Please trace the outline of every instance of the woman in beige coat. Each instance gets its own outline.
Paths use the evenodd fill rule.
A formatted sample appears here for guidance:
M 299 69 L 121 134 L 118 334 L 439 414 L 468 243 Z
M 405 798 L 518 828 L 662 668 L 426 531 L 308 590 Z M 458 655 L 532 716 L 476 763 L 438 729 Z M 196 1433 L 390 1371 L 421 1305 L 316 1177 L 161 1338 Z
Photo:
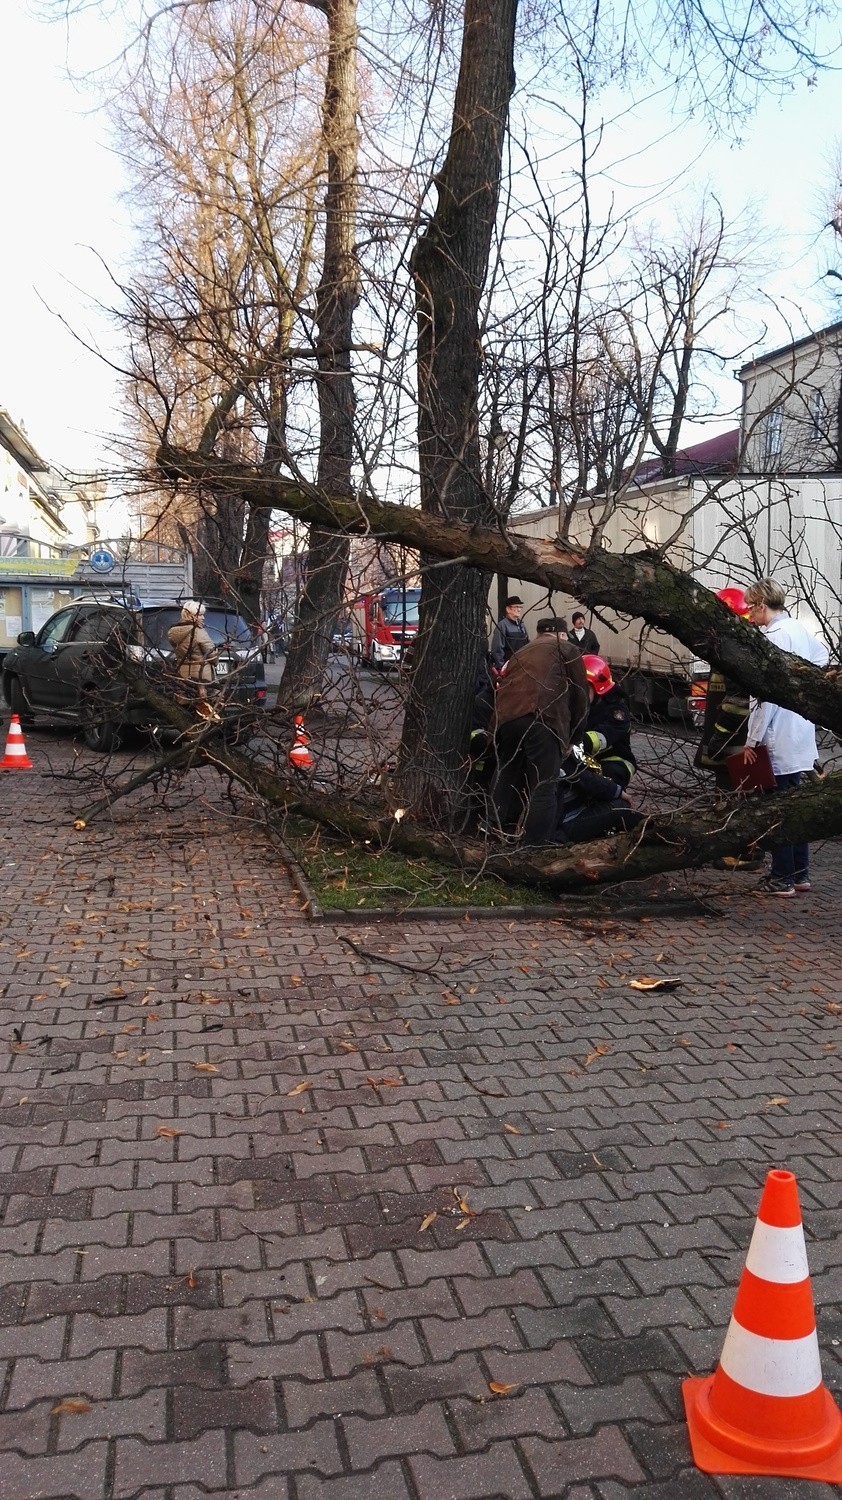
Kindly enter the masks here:
M 191 600 L 185 602 L 182 608 L 180 622 L 168 630 L 168 637 L 174 652 L 179 677 L 197 684 L 198 697 L 207 697 L 205 685 L 215 680 L 212 662 L 216 654 L 216 647 L 204 626 L 205 606 L 197 601 Z

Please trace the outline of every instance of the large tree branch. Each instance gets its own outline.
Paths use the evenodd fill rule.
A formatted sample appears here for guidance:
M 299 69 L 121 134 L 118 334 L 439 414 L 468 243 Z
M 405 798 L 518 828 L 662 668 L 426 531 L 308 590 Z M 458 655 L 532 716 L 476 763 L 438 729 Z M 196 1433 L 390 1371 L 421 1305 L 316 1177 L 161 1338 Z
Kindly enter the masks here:
M 361 497 L 345 498 L 275 477 L 265 477 L 250 466 L 205 459 L 196 453 L 163 446 L 157 457 L 165 481 L 210 484 L 218 491 L 230 490 L 256 505 L 285 511 L 330 529 L 398 542 L 442 558 L 462 557 L 476 569 L 535 582 L 548 591 L 566 592 L 588 606 L 605 606 L 665 629 L 698 656 L 714 664 L 761 699 L 777 702 L 842 736 L 842 692 L 836 672 L 825 672 L 769 644 L 761 633 L 737 618 L 691 575 L 671 565 L 655 552 L 611 553 L 603 549 L 579 550 L 548 540 L 445 520 L 417 509 Z

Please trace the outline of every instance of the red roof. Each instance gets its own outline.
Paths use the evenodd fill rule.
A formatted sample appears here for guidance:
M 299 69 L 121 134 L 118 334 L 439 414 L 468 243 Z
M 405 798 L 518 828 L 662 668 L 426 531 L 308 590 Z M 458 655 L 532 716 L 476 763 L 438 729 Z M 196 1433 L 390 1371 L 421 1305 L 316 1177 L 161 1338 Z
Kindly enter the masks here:
M 704 441 L 678 450 L 676 454 L 674 470 L 675 476 L 731 473 L 736 471 L 740 448 L 740 430 L 737 428 Z M 659 457 L 647 460 L 639 465 L 632 476 L 635 483 L 644 484 L 663 478 L 663 460 Z

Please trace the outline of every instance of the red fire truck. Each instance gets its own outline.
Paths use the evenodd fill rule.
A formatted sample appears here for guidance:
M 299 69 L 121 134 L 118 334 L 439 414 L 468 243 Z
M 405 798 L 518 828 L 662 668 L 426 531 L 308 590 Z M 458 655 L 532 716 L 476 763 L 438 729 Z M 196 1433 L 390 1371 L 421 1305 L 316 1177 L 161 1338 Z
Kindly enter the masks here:
M 419 617 L 420 588 L 388 588 L 379 593 L 363 596 L 352 609 L 353 652 L 367 665 L 383 668 L 399 666 L 406 649 L 417 634 Z

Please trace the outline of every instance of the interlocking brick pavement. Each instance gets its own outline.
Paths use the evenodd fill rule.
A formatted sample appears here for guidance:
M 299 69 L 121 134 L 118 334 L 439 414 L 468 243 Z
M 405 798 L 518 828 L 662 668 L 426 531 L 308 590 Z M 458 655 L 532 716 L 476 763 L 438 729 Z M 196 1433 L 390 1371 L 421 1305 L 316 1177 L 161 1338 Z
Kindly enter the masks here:
M 679 1394 L 682 1375 L 712 1369 L 722 1345 L 766 1169 L 785 1164 L 800 1178 L 826 1380 L 837 1393 L 842 1382 L 840 1171 L 839 850 L 817 849 L 815 892 L 793 903 L 756 900 L 748 876 L 663 880 L 658 901 L 627 911 L 610 899 L 545 920 L 309 923 L 256 808 L 204 771 L 157 803 L 144 796 L 79 832 L 71 824 L 88 797 L 78 777 L 94 760 L 56 732 L 27 734 L 35 772 L 0 776 L 4 925 L 0 941 L 0 1433 L 3 1500 L 563 1500 L 827 1500 L 833 1487 L 797 1481 L 713 1478 L 692 1468 Z M 630 990 L 633 975 L 678 975 L 683 987 L 660 997 Z

